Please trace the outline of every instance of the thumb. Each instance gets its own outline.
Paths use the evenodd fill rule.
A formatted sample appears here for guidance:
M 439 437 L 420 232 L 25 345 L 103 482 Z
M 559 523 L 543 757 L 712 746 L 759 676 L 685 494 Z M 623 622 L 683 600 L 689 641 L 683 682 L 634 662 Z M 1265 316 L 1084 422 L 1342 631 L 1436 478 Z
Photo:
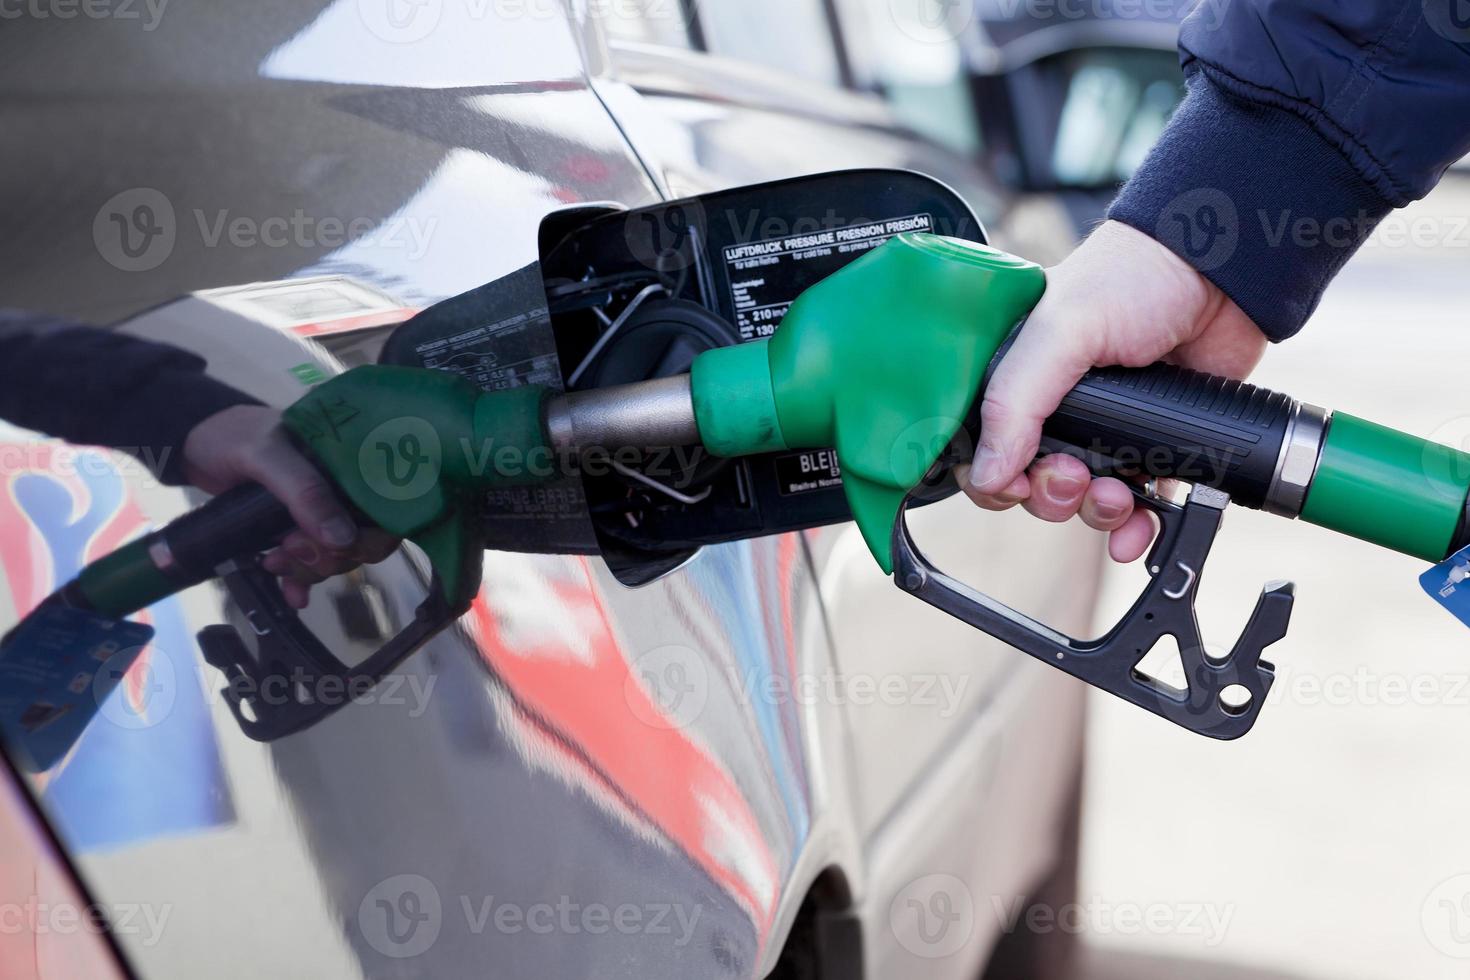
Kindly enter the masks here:
M 357 538 L 357 527 L 320 471 L 292 448 L 285 438 L 272 439 L 267 448 L 250 462 L 251 476 L 263 485 L 289 509 L 298 526 L 320 545 L 329 549 L 342 550 L 351 546 Z
M 1005 490 L 1033 462 L 1039 447 L 1042 424 L 1056 410 L 1065 396 L 1092 366 L 1082 351 L 1073 349 L 1066 336 L 1055 336 L 1032 316 L 996 370 L 986 390 L 982 406 L 980 441 L 971 471 L 971 485 L 982 494 L 996 494 Z

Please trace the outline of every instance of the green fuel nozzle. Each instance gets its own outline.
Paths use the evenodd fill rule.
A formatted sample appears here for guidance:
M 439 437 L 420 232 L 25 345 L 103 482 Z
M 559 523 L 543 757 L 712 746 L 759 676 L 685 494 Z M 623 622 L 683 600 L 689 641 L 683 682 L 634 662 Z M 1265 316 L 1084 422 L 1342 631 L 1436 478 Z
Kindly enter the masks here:
M 880 566 L 893 572 L 893 528 L 903 500 L 920 482 L 968 417 L 993 357 L 1046 291 L 1041 267 L 984 245 L 927 234 L 897 236 L 801 295 L 771 338 L 703 354 L 692 367 L 695 414 L 707 449 L 726 456 L 811 448 L 836 448 L 853 515 Z M 1161 365 L 1143 370 L 1109 369 L 1093 372 L 1068 398 L 1045 431 L 1101 471 L 1181 479 L 1226 491 L 1239 503 L 1295 517 L 1424 559 L 1438 562 L 1465 542 L 1465 504 L 1470 491 L 1470 455 L 1342 414 L 1336 415 L 1253 386 Z
M 1167 366 L 1093 370 L 1068 396 L 1044 428 L 1043 451 L 1076 454 L 1097 474 L 1182 479 L 1194 488 L 1183 504 L 1153 492 L 1153 480 L 1132 483 L 1137 503 L 1158 515 L 1161 531 L 1146 561 L 1150 582 L 1123 620 L 1097 640 L 1076 640 L 950 578 L 927 561 L 906 527 L 906 501 L 944 455 L 974 407 L 989 365 L 1045 292 L 1041 268 L 980 244 L 902 234 L 802 294 L 771 339 L 702 354 L 692 368 L 692 391 L 698 428 L 711 452 L 727 455 L 835 447 L 853 516 L 875 558 L 902 590 L 1048 664 L 1197 733 L 1220 739 L 1238 738 L 1253 727 L 1275 676 L 1262 651 L 1285 635 L 1294 598 L 1290 583 L 1267 584 L 1243 631 L 1228 653 L 1205 646 L 1193 607 L 1204 565 L 1229 502 L 1309 521 L 1432 562 L 1466 545 L 1470 455 L 1250 385 Z M 1166 635 L 1176 642 L 1189 687 L 1179 691 L 1139 671 L 1139 663 Z
M 771 338 L 705 353 L 693 364 L 692 386 L 696 416 L 705 447 L 717 455 L 738 456 L 789 449 L 836 448 L 848 501 L 869 548 L 886 573 L 892 573 L 891 533 L 902 503 L 961 428 L 992 359 L 1017 323 L 1029 313 L 1045 291 L 1045 274 L 1039 266 L 986 246 L 933 235 L 900 235 L 802 294 Z

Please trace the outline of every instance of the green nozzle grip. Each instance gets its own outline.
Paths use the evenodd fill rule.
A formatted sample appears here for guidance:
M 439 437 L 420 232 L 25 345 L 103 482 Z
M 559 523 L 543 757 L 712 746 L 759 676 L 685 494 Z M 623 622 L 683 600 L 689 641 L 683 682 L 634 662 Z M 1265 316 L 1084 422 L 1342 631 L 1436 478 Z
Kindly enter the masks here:
M 700 355 L 693 366 L 691 383 L 701 439 L 714 454 L 731 457 L 789 449 L 836 448 L 849 504 L 869 547 L 886 573 L 892 572 L 891 537 L 903 499 L 922 479 L 959 429 L 971 407 L 989 363 L 1016 323 L 1037 304 L 1046 286 L 1041 267 L 984 245 L 932 235 L 899 235 L 801 294 L 771 338 Z
M 1305 521 L 1433 562 L 1442 561 L 1450 550 L 1470 492 L 1470 456 L 1456 450 L 1339 412 L 1334 413 L 1302 514 Z

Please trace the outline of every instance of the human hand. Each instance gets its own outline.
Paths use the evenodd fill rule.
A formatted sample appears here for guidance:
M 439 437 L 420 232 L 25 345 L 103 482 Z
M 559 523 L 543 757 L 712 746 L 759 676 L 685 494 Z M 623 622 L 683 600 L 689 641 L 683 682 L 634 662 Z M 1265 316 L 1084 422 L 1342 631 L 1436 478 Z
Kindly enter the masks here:
M 1034 462 L 1044 422 L 1089 369 L 1105 366 L 1143 367 L 1162 360 L 1211 374 L 1242 379 L 1259 363 L 1268 343 L 1263 333 L 1224 293 L 1161 244 L 1129 226 L 1110 221 L 1103 224 L 1067 259 L 1048 272 L 1048 289 L 991 380 L 982 406 L 980 444 L 969 473 L 959 473 L 961 486 L 976 504 L 990 510 L 1006 510 L 1019 504 L 1043 521 L 1064 522 L 1079 514 L 1090 527 L 1111 532 L 1110 555 L 1118 562 L 1133 562 L 1147 551 L 1156 531 L 1152 515 L 1134 509 L 1132 493 L 1120 479 L 1093 479 L 1083 462 L 1059 453 Z
M 257 405 L 237 405 L 207 418 L 190 431 L 183 446 L 185 477 L 195 486 L 214 495 L 246 482 L 260 483 L 288 508 L 297 525 L 277 549 L 264 556 L 263 568 L 281 578 L 282 594 L 294 609 L 306 608 L 312 584 L 385 559 L 397 548 L 398 540 L 378 528 L 358 528 L 323 475 L 293 447 L 281 426 L 281 412 Z

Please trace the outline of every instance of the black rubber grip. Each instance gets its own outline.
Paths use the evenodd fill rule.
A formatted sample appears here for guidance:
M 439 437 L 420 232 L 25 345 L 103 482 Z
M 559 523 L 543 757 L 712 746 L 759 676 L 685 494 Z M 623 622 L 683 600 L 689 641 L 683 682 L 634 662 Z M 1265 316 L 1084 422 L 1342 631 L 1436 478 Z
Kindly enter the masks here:
M 276 545 L 296 526 L 286 507 L 263 487 L 256 484 L 244 484 L 218 495 L 193 511 L 175 520 L 159 533 L 167 543 L 176 569 L 171 576 L 193 584 L 213 577 L 216 568 L 230 560 L 268 550 Z
M 1111 368 L 1093 370 L 1065 399 L 1057 413 L 1044 425 L 1045 436 L 1072 449 L 1096 472 L 1171 477 L 1224 490 L 1239 504 L 1259 509 L 1266 500 L 1295 403 L 1287 396 L 1240 382 L 1162 364 L 1143 369 Z

